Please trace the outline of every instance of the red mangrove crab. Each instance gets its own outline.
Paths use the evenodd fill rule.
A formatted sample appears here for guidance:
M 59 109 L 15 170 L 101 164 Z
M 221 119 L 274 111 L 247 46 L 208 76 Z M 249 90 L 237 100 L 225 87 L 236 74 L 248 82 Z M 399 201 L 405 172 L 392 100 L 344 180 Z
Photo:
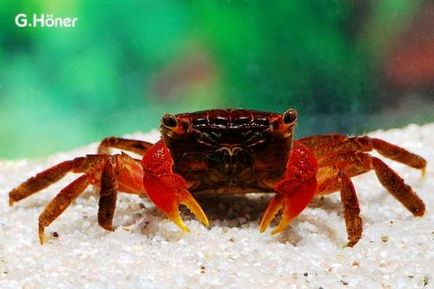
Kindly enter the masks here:
M 154 144 L 143 141 L 111 137 L 105 139 L 100 143 L 97 154 L 85 156 L 62 162 L 34 176 L 9 192 L 10 205 L 39 191 L 62 178 L 68 172 L 81 173 L 79 177 L 60 191 L 54 199 L 50 201 L 39 217 L 39 236 L 41 245 L 44 241 L 44 231 L 90 184 L 99 188 L 98 224 L 107 230 L 113 230 L 112 223 L 118 191 L 148 197 L 165 215 L 184 231 L 189 231 L 181 217 L 178 206 L 184 204 L 204 225 L 208 226 L 208 219 L 193 195 L 202 194 L 242 194 L 256 192 L 268 192 L 274 194 L 263 216 L 259 226 L 261 232 L 265 231 L 277 214 L 281 211 L 281 219 L 271 233 L 275 234 L 281 232 L 304 210 L 315 195 L 324 195 L 339 191 L 341 198 L 348 237 L 348 246 L 354 246 L 361 237 L 362 229 L 358 199 L 351 178 L 374 169 L 381 184 L 415 216 L 423 216 L 425 209 L 424 203 L 408 185 L 387 165 L 380 159 L 369 154 L 373 150 L 390 159 L 424 171 L 427 163 L 423 158 L 402 148 L 379 139 L 363 136 L 349 137 L 339 134 L 318 135 L 294 140 L 294 131 L 297 120 L 297 112 L 290 108 L 284 114 L 238 109 L 215 109 L 174 115 L 166 114 L 161 119 L 161 139 Z M 110 147 L 132 152 L 143 156 L 141 160 L 132 157 L 125 153 L 110 155 Z

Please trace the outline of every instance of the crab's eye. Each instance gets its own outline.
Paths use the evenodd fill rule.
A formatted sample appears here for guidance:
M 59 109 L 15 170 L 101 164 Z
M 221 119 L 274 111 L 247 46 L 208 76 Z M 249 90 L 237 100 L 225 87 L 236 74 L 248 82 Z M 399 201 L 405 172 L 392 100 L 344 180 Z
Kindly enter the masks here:
M 290 124 L 296 121 L 297 119 L 297 111 L 294 109 L 288 109 L 283 115 L 282 119 L 285 124 Z
M 170 114 L 166 114 L 162 117 L 162 121 L 163 125 L 169 128 L 175 128 L 177 125 L 177 120 L 175 116 Z

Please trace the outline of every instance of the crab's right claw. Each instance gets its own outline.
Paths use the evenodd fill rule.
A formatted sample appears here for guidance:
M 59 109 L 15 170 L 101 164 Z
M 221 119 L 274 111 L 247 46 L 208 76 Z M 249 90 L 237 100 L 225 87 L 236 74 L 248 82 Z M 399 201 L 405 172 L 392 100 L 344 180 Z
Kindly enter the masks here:
M 157 207 L 166 214 L 168 218 L 184 231 L 186 232 L 190 231 L 181 218 L 178 207 L 180 204 L 184 205 L 192 212 L 194 216 L 206 226 L 209 225 L 208 219 L 200 206 L 187 189 L 187 184 L 182 177 L 172 171 L 173 160 L 167 147 L 163 141 L 159 141 L 151 148 L 147 152 L 144 156 L 142 163 L 144 171 L 143 184 L 148 196 Z

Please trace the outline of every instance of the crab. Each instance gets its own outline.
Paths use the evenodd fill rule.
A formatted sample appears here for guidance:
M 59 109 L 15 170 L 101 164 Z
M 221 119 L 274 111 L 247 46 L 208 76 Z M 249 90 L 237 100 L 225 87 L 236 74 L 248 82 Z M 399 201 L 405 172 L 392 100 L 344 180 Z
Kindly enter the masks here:
M 257 192 L 274 193 L 259 225 L 259 231 L 264 232 L 280 212 L 280 220 L 273 230 L 272 235 L 281 232 L 308 206 L 314 196 L 320 196 L 339 191 L 348 238 L 347 246 L 353 247 L 362 236 L 362 222 L 358 200 L 351 178 L 369 171 L 374 170 L 381 184 L 415 216 L 423 216 L 425 209 L 424 203 L 396 172 L 379 158 L 369 153 L 374 150 L 385 157 L 425 172 L 426 162 L 423 158 L 400 147 L 382 140 L 365 136 L 348 137 L 341 134 L 316 135 L 295 140 L 294 133 L 297 120 L 297 111 L 291 108 L 282 113 L 267 112 L 239 109 L 215 109 L 174 115 L 166 114 L 161 118 L 161 139 L 154 144 L 145 141 L 112 137 L 105 138 L 98 147 L 98 153 L 65 161 L 45 170 L 30 178 L 9 192 L 9 205 L 13 204 L 45 188 L 64 177 L 68 172 L 81 173 L 79 177 L 65 187 L 48 203 L 39 217 L 39 240 L 42 245 L 45 239 L 45 230 L 90 184 L 99 188 L 98 223 L 104 229 L 114 231 L 113 218 L 118 192 L 141 195 L 148 198 L 172 221 L 183 231 L 189 231 L 179 212 L 179 205 L 185 205 L 198 220 L 208 227 L 209 222 L 203 210 L 193 195 L 226 194 L 244 194 Z M 142 159 L 133 158 L 125 152 L 131 152 L 141 155 Z M 122 151 L 117 154 L 110 154 L 112 147 Z

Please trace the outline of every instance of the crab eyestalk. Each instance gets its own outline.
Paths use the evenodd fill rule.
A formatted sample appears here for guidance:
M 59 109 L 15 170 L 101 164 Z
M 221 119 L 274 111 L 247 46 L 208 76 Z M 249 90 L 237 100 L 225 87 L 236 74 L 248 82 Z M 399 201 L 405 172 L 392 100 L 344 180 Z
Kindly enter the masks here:
M 294 109 L 290 108 L 282 114 L 282 122 L 286 125 L 291 126 L 289 125 L 294 125 L 297 119 L 297 111 Z
M 176 116 L 170 114 L 166 114 L 161 118 L 161 122 L 160 129 L 163 135 L 172 136 L 179 130 L 178 125 L 178 121 L 176 117 Z
M 278 139 L 283 140 L 287 148 L 292 149 L 294 136 L 294 132 L 297 120 L 297 110 L 290 108 L 283 113 L 274 117 L 272 121 L 272 135 Z
M 178 123 L 176 117 L 173 115 L 169 114 L 165 114 L 162 118 L 161 121 L 162 125 L 163 125 L 169 129 L 174 129 L 176 128 Z

